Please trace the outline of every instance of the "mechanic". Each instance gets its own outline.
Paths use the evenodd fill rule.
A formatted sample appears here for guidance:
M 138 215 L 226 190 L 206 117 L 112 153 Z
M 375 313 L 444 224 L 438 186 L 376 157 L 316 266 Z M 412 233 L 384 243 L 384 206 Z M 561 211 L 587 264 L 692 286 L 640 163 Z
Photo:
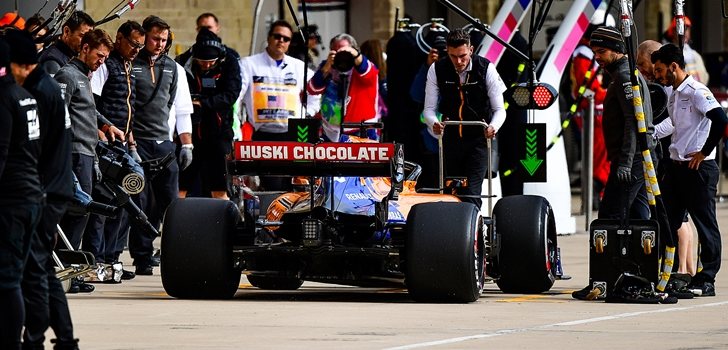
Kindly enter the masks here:
M 693 239 L 694 235 L 691 227 L 688 222 L 688 217 L 687 212 L 678 231 L 678 273 L 686 273 L 692 276 L 696 274 L 696 267 L 694 261 Z M 658 42 L 653 40 L 646 40 L 639 45 L 638 49 L 636 65 L 641 74 L 650 82 L 655 82 L 654 72 L 654 65 L 651 61 L 651 54 L 656 51 L 663 45 Z M 667 170 L 672 164 L 670 157 L 669 148 L 671 141 L 670 137 L 665 136 L 659 139 L 655 152 L 657 180 L 663 184 Z M 657 125 L 670 116 L 666 108 L 660 115 L 654 116 L 653 124 Z M 666 189 L 661 188 L 663 196 Z
M 58 71 L 62 67 L 74 57 L 78 55 L 81 49 L 81 42 L 84 35 L 94 27 L 94 21 L 89 15 L 82 11 L 75 11 L 67 21 L 62 25 L 62 32 L 59 38 L 45 49 L 44 49 L 39 58 L 39 64 L 53 77 Z
M 11 74 L 10 57 L 10 48 L 4 39 L 0 39 L 0 311 L 0 349 L 21 349 L 21 333 L 25 317 L 25 311 L 21 285 L 25 261 L 29 253 L 30 243 L 42 209 L 43 194 L 40 181 L 38 160 L 41 152 L 41 134 L 36 101 L 31 94 L 17 84 Z
M 235 58 L 227 55 L 219 37 L 206 28 L 201 28 L 192 49 L 192 57 L 185 62 L 180 62 L 185 68 L 190 91 L 193 96 L 194 113 L 192 114 L 193 132 L 193 142 L 196 146 L 191 166 L 180 174 L 181 188 L 189 190 L 199 186 L 198 195 L 205 197 L 222 198 L 227 199 L 226 156 L 232 152 L 233 130 L 233 107 L 240 93 L 241 85 L 239 65 Z
M 607 89 L 603 104 L 603 134 L 607 151 L 607 158 L 610 163 L 610 169 L 598 213 L 598 218 L 623 218 L 648 219 L 650 215 L 646 194 L 641 153 L 637 141 L 637 126 L 632 99 L 632 84 L 630 80 L 629 65 L 625 44 L 619 31 L 613 27 L 601 26 L 592 33 L 590 43 L 598 64 L 606 70 L 612 80 Z M 640 74 L 640 89 L 643 93 L 643 107 L 649 135 L 653 133 L 651 101 L 646 82 Z
M 254 129 L 252 139 L 259 141 L 288 141 L 288 118 L 302 118 L 302 111 L 301 94 L 306 85 L 303 80 L 304 72 L 304 62 L 296 58 L 287 55 L 293 34 L 291 25 L 286 20 L 278 20 L 272 24 L 268 33 L 266 49 L 262 52 L 242 59 L 242 91 L 248 122 Z M 290 177 L 263 177 L 260 182 L 266 190 L 291 190 Z M 314 115 L 320 106 L 320 99 L 316 96 L 309 95 L 306 115 Z M 312 70 L 308 70 L 307 77 L 311 78 L 314 74 Z
M 430 66 L 427 76 L 424 115 L 427 124 L 434 134 L 443 138 L 446 175 L 462 175 L 467 178 L 467 186 L 458 189 L 458 194 L 477 196 L 481 195 L 483 180 L 487 171 L 494 171 L 487 168 L 489 155 L 485 138 L 492 139 L 496 145 L 495 136 L 505 121 L 506 115 L 503 97 L 506 87 L 496 69 L 487 59 L 474 55 L 469 35 L 464 29 L 454 29 L 448 33 L 446 40 L 446 49 L 448 57 L 442 59 Z M 489 124 L 486 130 L 472 126 L 445 126 L 436 116 L 437 111 L 442 112 L 442 120 L 484 121 Z M 463 197 L 462 201 L 473 203 L 480 209 L 482 204 L 482 199 L 478 197 Z
M 131 71 L 131 63 L 138 53 L 144 46 L 145 30 L 137 21 L 127 21 L 118 28 L 113 50 L 104 64 L 94 72 L 91 81 L 91 88 L 97 101 L 97 110 L 114 124 L 120 126 L 128 141 L 126 145 L 130 154 L 137 162 L 141 162 L 134 141 L 132 131 L 135 97 L 135 77 Z M 96 263 L 117 264 L 121 253 L 117 248 L 120 231 L 126 231 L 129 226 L 127 211 L 123 210 L 114 218 L 107 218 L 91 213 L 86 230 L 92 230 L 102 238 L 93 250 L 97 252 Z M 135 276 L 132 271 L 122 270 L 122 280 L 128 280 Z
M 220 35 L 221 28 L 218 17 L 214 13 L 206 12 L 199 15 L 196 20 L 196 31 L 199 32 L 201 28 L 206 28 L 219 37 Z M 244 120 L 244 116 L 242 114 L 242 101 L 244 91 L 241 92 L 234 106 L 234 114 L 235 118 L 232 126 L 235 140 L 242 140 L 242 135 L 240 125 Z M 241 79 L 243 79 L 242 74 L 242 61 L 238 52 L 232 48 L 222 43 L 226 53 L 226 62 L 230 63 L 237 62 L 240 67 L 241 73 Z M 178 63 L 183 63 L 188 61 L 192 56 L 192 46 L 189 49 L 175 58 Z M 180 195 L 183 197 L 187 195 L 186 190 L 181 190 Z
M 174 102 L 179 78 L 175 62 L 164 53 L 170 33 L 170 27 L 162 18 L 152 15 L 143 20 L 142 26 L 146 32 L 144 48 L 132 62 L 132 71 L 136 78 L 136 96 L 133 126 L 133 135 L 140 158 L 144 161 L 162 158 L 175 152 L 176 146 L 169 138 L 170 131 L 169 122 L 170 109 Z M 182 144 L 177 162 L 173 162 L 152 179 L 145 173 L 145 187 L 138 197 L 137 205 L 149 216 L 149 221 L 153 227 L 158 227 L 164 212 L 171 201 L 178 197 L 179 187 L 179 169 L 188 166 L 192 161 L 192 139 L 190 133 L 180 133 L 179 137 Z M 152 267 L 153 241 L 156 237 L 151 233 L 132 226 L 129 235 L 129 246 L 136 270 L 136 275 L 153 275 Z
M 626 55 L 626 47 L 620 32 L 616 28 L 608 26 L 600 26 L 591 34 L 590 45 L 596 58 L 596 62 L 607 71 L 612 80 L 608 86 L 603 105 L 602 130 L 607 151 L 607 157 L 610 163 L 610 169 L 598 213 L 599 219 L 649 219 L 650 215 L 645 186 L 641 152 L 638 148 L 637 137 L 637 123 L 632 100 L 633 98 L 628 57 Z M 646 82 L 643 77 L 639 75 L 645 118 L 649 135 L 653 134 L 651 101 Z M 592 288 L 588 286 L 571 294 L 576 299 L 586 300 Z
M 320 111 L 323 122 L 323 129 L 325 138 L 331 141 L 339 141 L 341 123 L 377 122 L 377 110 L 378 68 L 374 65 L 358 50 L 355 38 L 348 34 L 342 33 L 332 38 L 330 42 L 330 51 L 325 61 L 320 66 L 308 83 L 307 90 L 312 95 L 321 95 Z M 369 137 L 376 138 L 374 130 L 370 130 Z M 344 63 L 335 65 L 334 63 L 337 56 L 341 57 L 335 61 Z M 347 101 L 343 106 L 342 101 Z
M 673 164 L 668 170 L 664 180 L 665 194 L 665 203 L 669 218 L 682 218 L 687 210 L 696 226 L 701 248 L 700 257 L 703 267 L 692 279 L 689 289 L 700 289 L 703 296 L 715 296 L 715 277 L 721 266 L 721 237 L 716 218 L 715 200 L 719 170 L 715 161 L 716 147 L 722 136 L 728 120 L 724 111 L 708 88 L 686 72 L 683 52 L 673 44 L 667 44 L 651 54 L 651 61 L 654 65 L 654 77 L 662 85 L 668 87 L 668 108 L 669 117 L 655 127 L 657 137 L 672 135 L 669 151 Z M 670 220 L 670 233 L 675 237 L 681 224 L 680 220 Z
M 60 87 L 37 63 L 37 51 L 32 36 L 27 32 L 14 30 L 6 32 L 4 38 L 11 45 L 10 66 L 15 80 L 32 94 L 37 101 L 38 117 L 40 122 L 41 152 L 38 165 L 41 183 L 46 196 L 35 235 L 31 239 L 30 250 L 23 275 L 22 288 L 26 311 L 23 347 L 31 349 L 42 348 L 45 340 L 44 335 L 50 324 L 56 336 L 55 342 L 57 348 L 68 349 L 76 349 L 78 340 L 74 339 L 72 322 L 64 289 L 56 276 L 55 267 L 51 256 L 56 240 L 57 226 L 68 202 L 73 199 L 73 173 L 71 167 L 71 125 Z
M 118 138 L 124 140 L 125 134 L 97 111 L 95 102 L 90 87 L 89 75 L 94 71 L 106 60 L 113 45 L 109 35 L 103 30 L 97 29 L 87 32 L 83 37 L 79 54 L 57 72 L 54 77 L 61 87 L 70 115 L 73 138 L 72 143 L 72 166 L 82 190 L 87 193 L 91 193 L 95 174 L 95 148 L 99 139 L 99 129 L 112 140 Z M 88 219 L 88 214 L 80 216 L 67 213 L 62 220 L 61 226 L 67 235 L 74 249 L 79 249 L 82 239 L 85 247 L 93 248 L 99 245 L 95 243 L 101 239 L 100 235 L 83 236 Z M 86 284 L 80 284 L 80 291 L 88 292 L 93 290 L 93 286 Z M 96 256 L 99 252 L 91 250 L 90 252 Z
M 30 17 L 26 22 L 24 30 L 30 33 L 34 31 L 43 24 L 47 20 L 43 16 L 38 13 Z M 48 27 L 44 27 L 37 31 L 37 33 L 32 38 L 36 39 L 44 37 L 48 30 Z M 42 52 L 45 46 L 45 42 L 42 41 L 35 44 L 38 53 Z

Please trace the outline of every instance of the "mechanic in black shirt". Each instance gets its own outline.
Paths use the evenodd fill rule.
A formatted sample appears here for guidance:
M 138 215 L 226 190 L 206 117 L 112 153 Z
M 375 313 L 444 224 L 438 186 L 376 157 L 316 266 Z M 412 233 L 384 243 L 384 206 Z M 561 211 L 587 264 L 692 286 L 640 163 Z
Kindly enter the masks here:
M 0 39 L 0 311 L 0 349 L 20 349 L 21 333 L 25 316 L 25 312 L 21 287 L 25 260 L 29 252 L 30 242 L 40 215 L 43 196 L 38 169 L 38 161 L 41 149 L 41 134 L 36 101 L 30 94 L 16 83 L 11 72 L 9 54 L 10 49 L 4 39 Z
M 38 104 L 42 150 L 38 165 L 41 181 L 46 197 L 36 232 L 31 241 L 30 252 L 25 267 L 22 286 L 26 312 L 23 341 L 26 348 L 42 348 L 45 339 L 44 335 L 50 324 L 56 335 L 56 348 L 75 349 L 77 342 L 73 335 L 73 328 L 65 292 L 56 274 L 51 256 L 56 240 L 57 226 L 68 202 L 73 199 L 73 174 L 71 168 L 71 129 L 70 120 L 60 88 L 56 82 L 37 64 L 36 48 L 32 36 L 27 32 L 13 30 L 6 33 L 4 37 L 12 48 L 10 63 L 15 80 L 34 96 Z
M 81 46 L 81 41 L 85 33 L 93 29 L 94 21 L 89 15 L 82 11 L 75 11 L 67 21 L 62 25 L 62 32 L 55 42 L 43 50 L 39 58 L 39 64 L 53 77 L 56 72 L 80 52 Z
M 607 157 L 611 164 L 610 170 L 597 217 L 615 219 L 623 218 L 646 219 L 650 217 L 642 165 L 642 155 L 637 143 L 637 122 L 632 101 L 633 97 L 629 65 L 624 40 L 614 27 L 602 26 L 593 31 L 590 40 L 590 45 L 600 66 L 604 68 L 612 79 L 608 87 L 604 101 L 603 122 L 603 131 L 607 153 Z M 642 92 L 644 114 L 648 134 L 654 134 L 651 103 L 646 80 L 639 74 L 640 88 Z
M 190 167 L 181 173 L 180 181 L 188 191 L 199 184 L 201 197 L 227 198 L 226 157 L 232 150 L 232 140 L 233 106 L 241 91 L 240 67 L 236 59 L 228 54 L 219 37 L 203 26 L 199 31 L 192 49 L 192 57 L 185 62 L 179 62 L 185 69 L 190 90 L 193 96 L 194 113 L 192 114 L 193 132 L 192 142 L 196 147 L 193 151 L 193 161 Z

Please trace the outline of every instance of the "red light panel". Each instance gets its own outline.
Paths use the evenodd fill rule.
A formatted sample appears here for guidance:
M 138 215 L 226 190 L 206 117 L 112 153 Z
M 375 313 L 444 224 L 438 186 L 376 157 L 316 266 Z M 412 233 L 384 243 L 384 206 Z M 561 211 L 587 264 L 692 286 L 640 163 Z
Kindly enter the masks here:
M 553 96 L 550 90 L 546 87 L 541 85 L 537 85 L 534 89 L 533 94 L 533 100 L 537 107 L 544 108 L 548 106 L 552 102 Z

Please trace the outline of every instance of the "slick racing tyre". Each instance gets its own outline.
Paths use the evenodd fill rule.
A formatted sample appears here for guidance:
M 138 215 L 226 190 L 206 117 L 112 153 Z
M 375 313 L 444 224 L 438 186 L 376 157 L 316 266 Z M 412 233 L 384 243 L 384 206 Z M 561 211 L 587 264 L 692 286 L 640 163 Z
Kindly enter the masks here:
M 164 221 L 161 250 L 161 276 L 164 289 L 171 296 L 178 298 L 207 299 L 228 299 L 234 296 L 239 286 L 241 271 L 234 268 L 232 246 L 233 233 L 240 218 L 237 208 L 231 201 L 205 198 L 176 199 L 167 209 Z
M 483 228 L 477 207 L 470 203 L 455 202 L 455 203 L 436 202 L 414 205 L 408 216 L 405 249 L 405 280 L 409 293 L 416 301 L 435 302 L 451 302 L 464 303 L 476 301 L 483 289 L 484 273 L 484 256 Z
M 539 293 L 547 291 L 552 287 L 555 280 L 556 258 L 556 232 L 554 216 L 548 201 L 544 197 L 529 195 L 505 197 L 499 200 L 496 205 L 493 212 L 493 222 L 497 245 L 494 249 L 497 253 L 495 257 L 496 263 L 500 277 L 496 282 L 502 291 L 508 293 Z

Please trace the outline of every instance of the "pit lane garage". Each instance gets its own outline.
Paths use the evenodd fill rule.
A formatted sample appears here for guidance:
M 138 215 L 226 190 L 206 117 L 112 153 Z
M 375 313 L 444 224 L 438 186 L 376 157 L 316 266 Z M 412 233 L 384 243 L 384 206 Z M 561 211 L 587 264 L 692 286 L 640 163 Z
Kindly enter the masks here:
M 271 290 L 295 290 L 308 281 L 368 287 L 405 287 L 413 300 L 425 302 L 472 302 L 478 300 L 486 282 L 493 280 L 504 293 L 541 293 L 549 290 L 557 278 L 557 235 L 552 208 L 544 197 L 527 195 L 507 197 L 498 201 L 491 217 L 482 217 L 477 207 L 450 194 L 418 193 L 414 186 L 421 170 L 417 164 L 405 162 L 400 144 L 366 142 L 353 137 L 345 143 L 239 142 L 235 144 L 235 159 L 227 163 L 234 191 L 238 198 L 228 201 L 216 199 L 192 198 L 175 200 L 167 210 L 162 233 L 161 275 L 164 288 L 170 296 L 187 299 L 227 299 L 236 295 L 242 272 L 254 287 Z M 280 194 L 261 214 L 260 197 L 245 183 L 250 175 L 270 176 L 301 175 L 304 183 L 294 191 Z

